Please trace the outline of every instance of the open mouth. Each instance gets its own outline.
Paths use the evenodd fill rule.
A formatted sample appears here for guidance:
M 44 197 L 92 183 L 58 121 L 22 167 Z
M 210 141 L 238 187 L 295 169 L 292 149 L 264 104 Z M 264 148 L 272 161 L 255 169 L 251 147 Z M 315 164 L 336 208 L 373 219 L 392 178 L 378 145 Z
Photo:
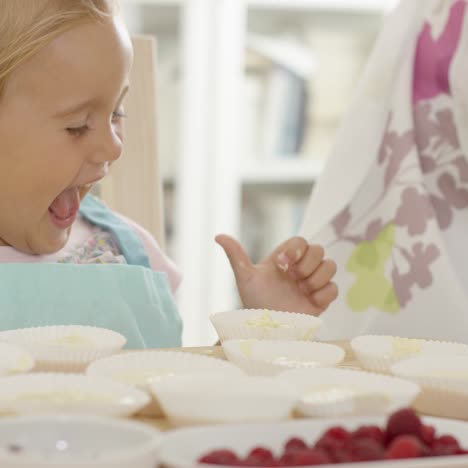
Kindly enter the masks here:
M 72 225 L 76 218 L 82 197 L 87 193 L 92 186 L 92 183 L 68 188 L 61 192 L 54 200 L 48 209 L 52 222 L 61 229 L 67 229 Z

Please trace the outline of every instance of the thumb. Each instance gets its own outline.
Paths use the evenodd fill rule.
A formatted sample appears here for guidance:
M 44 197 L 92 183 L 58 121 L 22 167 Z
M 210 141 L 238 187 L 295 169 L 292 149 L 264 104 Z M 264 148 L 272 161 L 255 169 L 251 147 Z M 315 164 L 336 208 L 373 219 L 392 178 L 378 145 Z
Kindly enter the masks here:
M 254 268 L 246 252 L 240 243 L 230 236 L 223 234 L 215 236 L 215 241 L 222 247 L 230 263 L 238 283 L 249 279 L 254 269 Z

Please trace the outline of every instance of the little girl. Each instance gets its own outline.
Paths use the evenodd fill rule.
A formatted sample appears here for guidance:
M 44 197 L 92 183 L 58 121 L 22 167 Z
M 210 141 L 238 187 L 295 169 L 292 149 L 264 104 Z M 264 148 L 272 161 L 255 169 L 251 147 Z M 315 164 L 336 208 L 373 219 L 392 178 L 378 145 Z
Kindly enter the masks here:
M 122 149 L 123 101 L 129 86 L 128 77 L 132 61 L 132 47 L 127 31 L 115 14 L 115 4 L 110 0 L 17 0 L 0 2 L 0 302 L 1 306 L 0 329 L 57 324 L 80 324 L 106 327 L 124 333 L 131 348 L 177 346 L 181 345 L 181 321 L 175 307 L 172 295 L 180 281 L 178 272 L 150 235 L 135 223 L 113 212 L 88 193 L 92 186 L 106 175 L 111 163 L 120 157 Z M 219 236 L 217 240 L 228 254 L 245 307 L 262 307 L 296 311 L 318 315 L 337 297 L 337 288 L 330 280 L 336 271 L 335 263 L 323 259 L 323 248 L 309 245 L 301 238 L 290 239 L 277 249 L 261 264 L 253 266 L 241 246 L 229 236 Z

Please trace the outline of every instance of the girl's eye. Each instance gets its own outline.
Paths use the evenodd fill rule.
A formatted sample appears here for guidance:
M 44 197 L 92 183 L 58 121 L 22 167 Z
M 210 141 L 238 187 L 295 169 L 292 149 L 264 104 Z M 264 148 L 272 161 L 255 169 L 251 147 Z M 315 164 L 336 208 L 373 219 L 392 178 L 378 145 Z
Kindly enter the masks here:
M 82 125 L 84 126 L 74 127 L 70 127 L 65 130 L 71 135 L 74 136 L 81 136 L 85 134 L 89 129 L 88 125 Z
M 126 114 L 122 111 L 121 110 L 117 110 L 112 113 L 112 122 L 115 123 L 119 121 L 123 118 L 126 118 Z

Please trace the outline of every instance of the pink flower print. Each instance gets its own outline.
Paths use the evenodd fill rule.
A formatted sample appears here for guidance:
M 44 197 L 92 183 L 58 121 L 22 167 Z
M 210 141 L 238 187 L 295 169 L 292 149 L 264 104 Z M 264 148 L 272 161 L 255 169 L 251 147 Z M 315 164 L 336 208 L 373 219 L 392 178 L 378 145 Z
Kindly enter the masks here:
M 431 203 L 434 209 L 435 214 L 438 225 L 442 230 L 446 230 L 452 223 L 453 215 L 452 210 L 449 203 L 444 199 L 436 195 L 431 195 L 430 197 Z
M 458 137 L 457 131 L 454 120 L 452 110 L 448 109 L 437 111 L 436 116 L 438 131 L 438 135 L 440 140 L 439 143 L 447 142 L 452 148 L 456 149 L 460 148 L 460 145 Z
M 409 264 L 409 268 L 408 272 L 401 274 L 396 267 L 393 269 L 392 274 L 393 287 L 398 298 L 401 307 L 405 306 L 411 299 L 412 297 L 411 289 L 416 285 L 421 289 L 425 289 L 431 286 L 433 281 L 433 277 L 429 267 L 440 255 L 440 251 L 435 244 L 424 246 L 421 241 L 412 246 L 412 253 L 408 252 L 406 257 Z
M 432 138 L 440 134 L 440 130 L 438 126 L 431 117 L 431 104 L 428 102 L 423 102 L 414 106 L 413 113 L 414 126 L 416 130 L 415 133 L 415 140 L 420 153 L 425 150 L 430 146 Z
M 454 160 L 453 164 L 456 168 L 460 179 L 463 182 L 468 182 L 468 163 L 465 157 L 463 156 L 459 156 Z
M 437 167 L 437 165 L 435 161 L 432 157 L 424 155 L 420 155 L 419 159 L 422 172 L 426 174 L 429 173 L 433 172 Z
M 398 173 L 401 165 L 405 158 L 410 154 L 411 150 L 414 146 L 414 134 L 413 130 L 409 130 L 399 136 L 396 132 L 387 132 L 384 137 L 380 150 L 379 157 L 379 161 L 382 165 L 387 159 L 388 163 L 384 178 L 384 185 L 385 189 L 388 187 Z
M 373 221 L 368 225 L 364 239 L 365 240 L 369 242 L 374 240 L 377 236 L 382 230 L 384 225 L 382 220 L 381 219 L 377 219 Z
M 332 225 L 337 236 L 339 237 L 343 234 L 351 219 L 351 217 L 350 208 L 348 204 L 340 213 L 338 213 L 332 222 Z
M 464 188 L 458 188 L 455 178 L 449 173 L 445 173 L 440 176 L 438 180 L 438 184 L 439 188 L 445 199 L 449 202 L 452 207 L 459 209 L 464 209 L 468 207 L 468 190 Z
M 404 190 L 401 196 L 401 204 L 396 214 L 395 223 L 400 226 L 406 226 L 408 230 L 409 235 L 414 236 L 426 232 L 427 222 L 434 217 L 434 212 L 427 195 L 420 194 L 414 187 L 409 187 Z

